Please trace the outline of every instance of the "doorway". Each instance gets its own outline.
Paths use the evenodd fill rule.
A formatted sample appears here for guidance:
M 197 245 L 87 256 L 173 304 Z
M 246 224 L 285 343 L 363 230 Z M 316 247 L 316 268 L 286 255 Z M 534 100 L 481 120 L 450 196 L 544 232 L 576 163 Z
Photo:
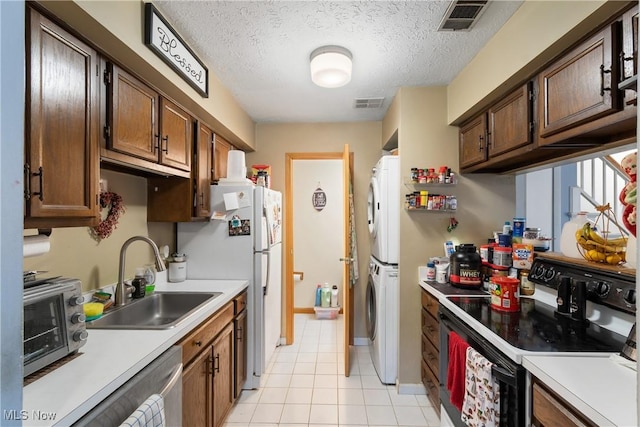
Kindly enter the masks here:
M 345 351 L 345 375 L 349 376 L 349 349 L 353 341 L 352 314 L 352 293 L 349 276 L 351 251 L 349 201 L 353 157 L 346 144 L 343 153 L 286 153 L 285 158 L 285 215 L 286 219 L 285 248 L 285 290 L 286 344 L 294 344 L 294 313 L 314 313 L 316 285 L 326 283 L 338 286 L 340 309 L 343 314 Z

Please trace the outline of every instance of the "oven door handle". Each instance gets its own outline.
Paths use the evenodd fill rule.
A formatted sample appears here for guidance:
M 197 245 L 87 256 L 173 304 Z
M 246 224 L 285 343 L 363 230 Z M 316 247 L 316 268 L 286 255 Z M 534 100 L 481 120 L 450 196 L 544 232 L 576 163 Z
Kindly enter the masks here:
M 500 381 L 504 383 L 516 387 L 516 376 L 512 373 L 506 369 L 498 365 L 493 364 L 492 369 L 492 374 Z

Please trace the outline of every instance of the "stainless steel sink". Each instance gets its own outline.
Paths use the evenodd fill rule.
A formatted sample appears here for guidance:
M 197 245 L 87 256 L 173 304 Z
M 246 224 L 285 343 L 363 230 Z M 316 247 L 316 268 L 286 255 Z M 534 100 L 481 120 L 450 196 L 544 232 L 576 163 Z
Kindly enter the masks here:
M 222 295 L 222 292 L 199 293 L 184 293 L 167 292 L 163 293 L 155 293 L 140 299 L 131 301 L 127 305 L 109 310 L 100 318 L 93 321 L 87 322 L 87 328 L 92 329 L 168 329 L 173 327 L 208 301 Z

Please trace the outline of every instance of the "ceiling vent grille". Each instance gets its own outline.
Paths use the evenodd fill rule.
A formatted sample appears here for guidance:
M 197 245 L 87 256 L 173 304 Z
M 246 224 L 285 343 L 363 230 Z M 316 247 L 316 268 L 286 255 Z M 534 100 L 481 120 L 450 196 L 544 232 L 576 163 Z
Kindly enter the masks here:
M 382 107 L 384 101 L 384 97 L 377 98 L 356 98 L 354 102 L 354 109 L 369 109 L 378 108 Z
M 475 24 L 486 8 L 487 6 L 488 0 L 456 0 L 451 3 L 444 16 L 437 31 L 469 31 Z

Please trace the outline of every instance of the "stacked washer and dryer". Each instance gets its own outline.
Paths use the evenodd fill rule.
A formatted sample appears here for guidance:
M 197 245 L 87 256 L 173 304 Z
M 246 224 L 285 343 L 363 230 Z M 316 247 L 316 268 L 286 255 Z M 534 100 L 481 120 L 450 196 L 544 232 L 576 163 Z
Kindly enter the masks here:
M 398 369 L 399 294 L 398 280 L 400 193 L 400 160 L 398 156 L 383 156 L 373 169 L 368 195 L 368 225 L 370 234 L 371 252 L 368 282 L 366 294 L 366 319 L 370 350 L 374 366 L 382 384 L 396 384 Z

